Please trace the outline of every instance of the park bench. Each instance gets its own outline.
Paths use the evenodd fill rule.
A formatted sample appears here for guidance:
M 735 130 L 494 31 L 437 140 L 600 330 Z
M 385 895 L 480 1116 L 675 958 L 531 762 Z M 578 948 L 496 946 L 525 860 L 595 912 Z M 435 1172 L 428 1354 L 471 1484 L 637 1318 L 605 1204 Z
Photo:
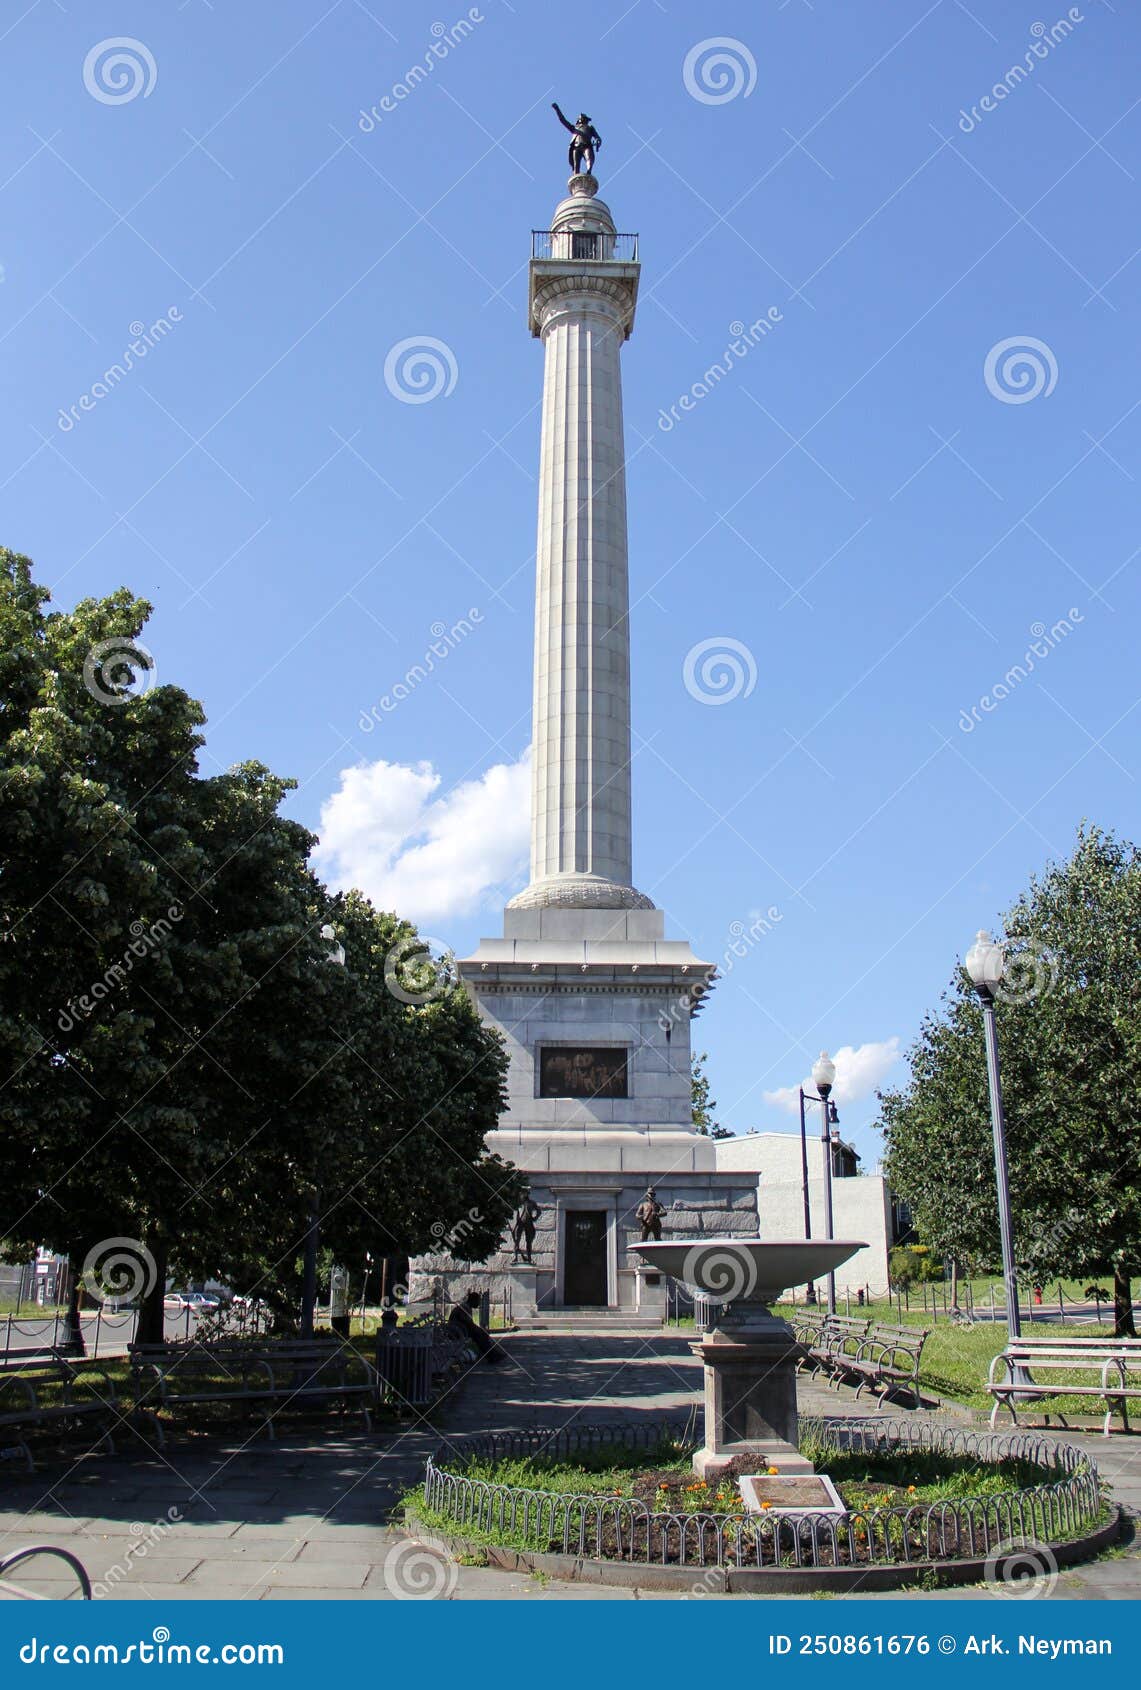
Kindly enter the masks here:
M 0 1364 L 0 1371 L 11 1371 L 33 1363 L 58 1361 L 66 1359 L 65 1353 L 56 1345 L 31 1346 L 25 1349 L 8 1351 Z
M 343 1412 L 353 1401 L 360 1407 L 367 1429 L 371 1429 L 370 1408 L 378 1397 L 378 1375 L 369 1362 L 348 1343 L 319 1340 L 285 1340 L 255 1345 L 221 1342 L 208 1346 L 197 1344 L 141 1347 L 131 1352 L 135 1400 L 144 1411 L 177 1410 L 196 1405 L 249 1404 L 264 1408 L 264 1423 L 271 1441 L 275 1436 L 274 1420 L 283 1410 L 318 1403 L 339 1402 Z M 156 1421 L 160 1444 L 165 1441 L 161 1425 Z
M 1103 1433 L 1109 1435 L 1114 1412 L 1121 1413 L 1122 1430 L 1129 1431 L 1128 1406 L 1131 1400 L 1141 1399 L 1141 1339 L 1116 1338 L 1044 1337 L 1013 1339 L 991 1363 L 986 1389 L 994 1398 L 989 1424 L 994 1428 L 1001 1406 L 1008 1409 L 1014 1424 L 1018 1424 L 1017 1405 L 1068 1398 L 1096 1399 L 1104 1404 Z M 1054 1410 L 1063 1427 L 1067 1424 L 1064 1412 Z M 1072 1374 L 1084 1375 L 1075 1382 Z
M 115 1451 L 111 1427 L 124 1416 L 113 1377 L 100 1364 L 81 1359 L 69 1361 L 56 1356 L 33 1355 L 0 1369 L 0 1431 L 14 1440 L 0 1450 L 4 1458 L 24 1458 L 29 1471 L 35 1471 L 32 1453 L 27 1440 L 30 1430 L 58 1427 L 66 1431 L 91 1420 L 100 1423 L 96 1444 L 105 1444 L 111 1452 Z
M 917 1407 L 920 1403 L 919 1370 L 923 1348 L 929 1333 L 928 1329 L 873 1322 L 854 1354 L 842 1358 L 847 1377 L 856 1381 L 856 1398 L 865 1387 L 876 1391 L 880 1407 L 887 1396 L 904 1391 L 913 1397 Z
M 844 1379 L 847 1363 L 854 1358 L 868 1331 L 870 1323 L 868 1319 L 828 1314 L 824 1311 L 809 1308 L 799 1312 L 792 1321 L 794 1333 L 804 1352 L 798 1364 L 798 1371 L 806 1370 L 813 1375 L 823 1371 L 829 1383 L 838 1384 Z
M 849 1362 L 854 1360 L 869 1331 L 869 1319 L 837 1315 L 826 1315 L 821 1327 L 819 1338 L 810 1353 L 827 1375 L 830 1382 L 839 1384 L 845 1377 Z
M 917 1403 L 920 1399 L 918 1378 L 921 1355 L 929 1331 L 920 1328 L 879 1323 L 865 1317 L 830 1315 L 816 1309 L 798 1310 L 792 1321 L 794 1332 L 805 1353 L 800 1366 L 814 1373 L 823 1371 L 831 1384 L 855 1383 L 857 1397 L 864 1388 L 876 1390 L 881 1404 L 887 1396 L 906 1391 Z
M 814 1307 L 795 1309 L 789 1319 L 796 1339 L 802 1352 L 797 1362 L 797 1372 L 807 1372 L 814 1375 L 824 1363 L 824 1350 L 823 1339 L 826 1310 Z

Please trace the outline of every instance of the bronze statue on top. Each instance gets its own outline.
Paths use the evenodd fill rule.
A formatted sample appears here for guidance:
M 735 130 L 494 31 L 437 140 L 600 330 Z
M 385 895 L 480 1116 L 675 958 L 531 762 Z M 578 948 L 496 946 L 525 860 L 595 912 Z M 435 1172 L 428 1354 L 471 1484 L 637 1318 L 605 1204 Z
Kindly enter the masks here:
M 572 138 L 568 150 L 568 160 L 573 174 L 578 174 L 581 166 L 587 174 L 592 174 L 596 152 L 601 146 L 601 138 L 587 115 L 581 114 L 573 124 L 563 113 L 557 103 L 552 103 L 552 107 L 563 126 L 571 132 Z
M 665 1207 L 657 1200 L 655 1188 L 649 1187 L 636 1211 L 636 1219 L 641 1224 L 642 1234 L 640 1242 L 661 1241 L 662 1233 L 662 1218 L 665 1213 Z

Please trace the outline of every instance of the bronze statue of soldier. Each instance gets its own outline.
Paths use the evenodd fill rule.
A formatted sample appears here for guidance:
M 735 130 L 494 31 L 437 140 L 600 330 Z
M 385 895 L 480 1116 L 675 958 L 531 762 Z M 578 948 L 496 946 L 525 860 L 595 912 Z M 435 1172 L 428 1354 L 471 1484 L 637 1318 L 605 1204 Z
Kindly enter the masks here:
M 640 1242 L 661 1241 L 662 1233 L 662 1218 L 665 1213 L 665 1207 L 657 1200 L 655 1188 L 649 1187 L 636 1211 L 636 1218 L 643 1230 Z
M 601 137 L 595 129 L 590 118 L 584 114 L 580 114 L 576 122 L 572 122 L 566 118 L 557 103 L 552 103 L 552 107 L 563 126 L 571 132 L 572 138 L 568 148 L 568 160 L 573 174 L 578 174 L 581 166 L 587 174 L 592 174 L 596 152 L 601 146 Z
M 536 1223 L 542 1212 L 540 1207 L 533 1200 L 528 1192 L 521 1201 L 513 1217 L 511 1225 L 511 1234 L 514 1252 L 514 1260 L 531 1263 L 533 1246 L 536 1233 Z

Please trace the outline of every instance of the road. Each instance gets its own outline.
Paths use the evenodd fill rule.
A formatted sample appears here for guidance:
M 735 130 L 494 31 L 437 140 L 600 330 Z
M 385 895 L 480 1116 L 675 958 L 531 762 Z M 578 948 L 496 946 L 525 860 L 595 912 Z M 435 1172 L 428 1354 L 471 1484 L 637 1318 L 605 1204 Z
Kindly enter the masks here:
M 137 1315 L 133 1310 L 116 1313 L 103 1308 L 80 1315 L 88 1356 L 124 1355 L 133 1338 Z M 0 1317 L 0 1358 L 56 1344 L 61 1340 L 64 1329 L 64 1316 L 10 1316 Z M 193 1310 L 166 1310 L 164 1325 L 166 1338 L 172 1341 L 193 1335 L 199 1319 Z

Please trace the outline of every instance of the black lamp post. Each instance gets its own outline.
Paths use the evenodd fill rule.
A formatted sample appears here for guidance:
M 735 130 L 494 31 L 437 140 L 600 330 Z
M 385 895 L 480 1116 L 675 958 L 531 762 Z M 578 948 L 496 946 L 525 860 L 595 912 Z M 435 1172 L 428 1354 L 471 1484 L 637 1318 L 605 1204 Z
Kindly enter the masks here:
M 1007 1153 L 995 1015 L 995 994 L 1003 976 L 1005 961 L 1002 946 L 985 930 L 980 930 L 965 959 L 966 971 L 979 997 L 983 1016 L 995 1166 L 1002 1262 L 1007 1295 L 1007 1319 L 1009 1338 L 1016 1341 L 1021 1335 L 1019 1300 L 1014 1256 Z
M 832 1149 L 831 1126 L 836 1116 L 834 1104 L 830 1108 L 829 1099 L 835 1081 L 836 1067 L 826 1051 L 821 1051 L 812 1071 L 812 1079 L 816 1086 L 822 1113 L 822 1128 L 821 1137 L 824 1168 L 825 1237 L 830 1240 L 834 1237 L 832 1175 Z M 828 1275 L 828 1314 L 835 1314 L 835 1274 L 831 1271 Z

